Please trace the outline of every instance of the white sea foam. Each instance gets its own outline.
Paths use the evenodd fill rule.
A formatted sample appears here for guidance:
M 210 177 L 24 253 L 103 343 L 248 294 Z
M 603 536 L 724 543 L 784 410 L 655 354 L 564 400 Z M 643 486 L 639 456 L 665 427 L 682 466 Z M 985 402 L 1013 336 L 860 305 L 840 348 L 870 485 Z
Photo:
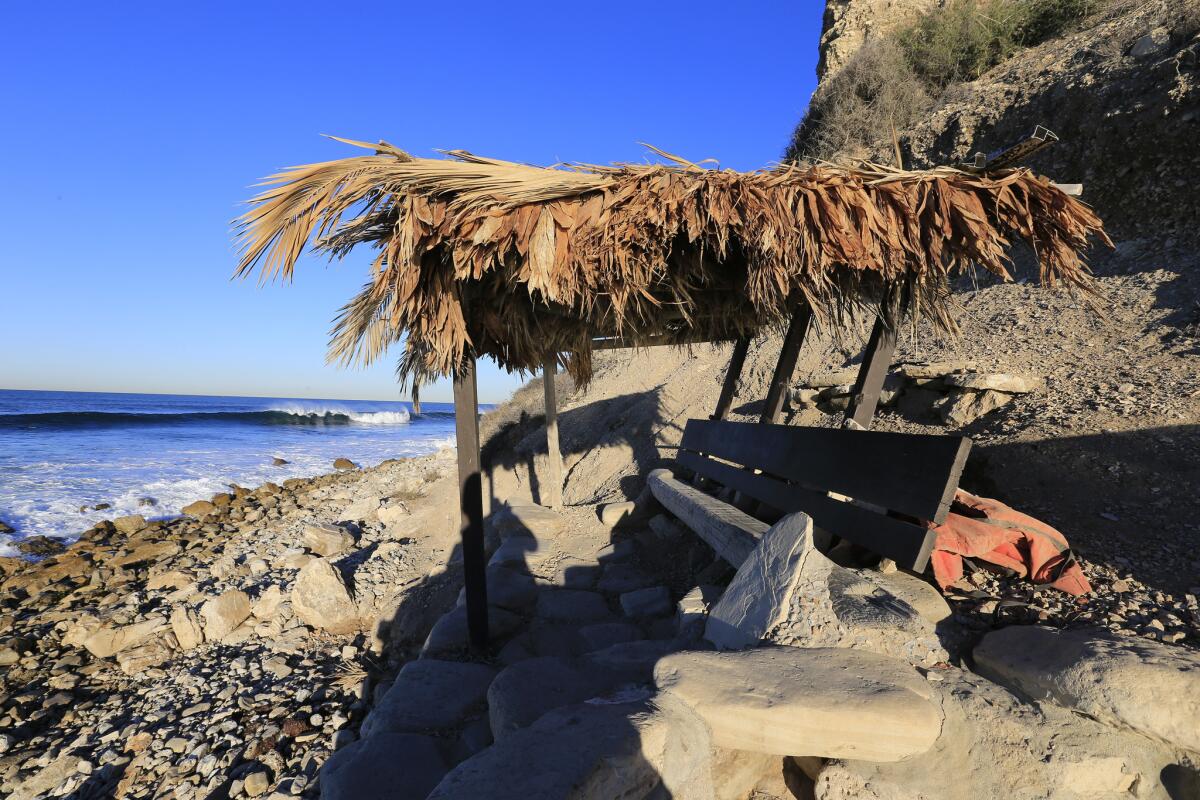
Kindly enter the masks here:
M 358 411 L 338 406 L 311 406 L 299 404 L 289 404 L 275 407 L 266 410 L 302 417 L 314 418 L 345 417 L 354 422 L 365 424 L 407 424 L 411 418 L 409 412 L 405 410 L 377 411 Z

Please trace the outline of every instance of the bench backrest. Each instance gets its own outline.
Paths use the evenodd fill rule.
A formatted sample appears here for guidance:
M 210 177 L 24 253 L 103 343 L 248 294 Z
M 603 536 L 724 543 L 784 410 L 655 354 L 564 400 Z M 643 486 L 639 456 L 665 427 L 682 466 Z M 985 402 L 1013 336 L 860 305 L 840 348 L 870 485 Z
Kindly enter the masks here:
M 899 566 L 920 571 L 926 566 L 935 536 L 924 526 L 897 516 L 943 522 L 950 508 L 972 442 L 964 437 L 842 430 L 694 419 L 687 421 L 676 462 L 681 466 L 784 513 L 802 511 L 810 515 L 818 527 L 896 561 Z M 875 507 L 880 510 L 830 497 L 829 491 Z

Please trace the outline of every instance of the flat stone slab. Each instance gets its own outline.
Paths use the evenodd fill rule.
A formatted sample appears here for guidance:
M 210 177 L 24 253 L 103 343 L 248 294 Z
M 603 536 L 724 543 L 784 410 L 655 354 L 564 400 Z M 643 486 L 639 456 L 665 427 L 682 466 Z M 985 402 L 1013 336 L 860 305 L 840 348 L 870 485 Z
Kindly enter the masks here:
M 489 604 L 508 609 L 519 610 L 532 605 L 538 593 L 534 579 L 528 574 L 501 566 L 493 566 L 486 569 L 487 597 Z
M 664 586 L 654 586 L 620 594 L 620 602 L 623 612 L 626 616 L 635 618 L 661 616 L 671 613 L 674 609 L 668 589 Z
M 454 768 L 429 795 L 429 800 L 462 800 L 466 798 L 487 798 L 491 800 L 588 800 L 647 797 L 661 782 L 660 769 L 646 756 L 644 739 L 660 737 L 644 737 L 638 719 L 652 717 L 653 711 L 646 706 L 583 704 L 551 711 L 530 727 L 516 731 Z
M 553 583 L 567 589 L 593 589 L 602 570 L 599 562 L 573 558 L 567 558 L 557 565 L 553 575 Z
M 539 566 L 552 555 L 552 550 L 548 545 L 530 537 L 521 536 L 504 540 L 489 559 L 488 566 L 501 566 L 518 571 L 528 572 L 532 568 Z
M 490 668 L 479 664 L 428 659 L 420 659 L 408 663 L 401 669 L 391 687 L 363 724 L 361 733 L 364 737 L 384 732 L 434 733 L 456 729 L 485 710 L 488 688 L 497 674 Z
M 1111 636 L 1106 631 L 1094 629 L 1059 630 L 1037 626 L 1013 626 L 987 634 L 974 651 L 977 672 L 1038 701 L 1050 700 L 1108 724 L 1126 727 L 1181 748 L 1200 754 L 1200 652 L 1140 638 Z
M 494 518 L 496 527 L 504 539 L 510 536 L 556 537 L 566 529 L 566 519 L 561 515 L 547 508 L 537 505 L 513 504 L 497 513 Z
M 769 647 L 746 651 L 725 653 L 685 652 L 664 656 L 655 667 L 654 676 L 659 689 L 681 699 L 709 724 L 715 746 L 770 754 L 857 759 L 882 762 L 898 761 L 929 750 L 941 733 L 942 715 L 924 678 L 905 662 L 863 651 L 837 648 Z
M 498 741 L 515 731 L 529 726 L 553 709 L 582 702 L 605 694 L 632 680 L 627 672 L 610 669 L 581 660 L 550 657 L 541 657 L 522 661 L 507 667 L 499 673 L 487 692 L 488 714 L 493 736 Z
M 433 738 L 416 734 L 394 733 L 379 733 L 368 738 L 357 741 L 335 752 L 322 767 L 320 774 L 321 796 L 325 800 L 424 800 L 445 775 L 449 768 Z
M 813 522 L 806 514 L 788 514 L 764 533 L 756 546 L 738 568 L 734 578 L 707 618 L 705 637 L 720 649 L 739 649 L 754 646 L 774 627 L 784 621 L 789 613 L 792 597 L 805 565 L 804 559 L 812 549 Z
M 421 658 L 435 657 L 439 655 L 463 651 L 469 647 L 469 633 L 466 606 L 458 606 L 439 618 L 431 630 L 422 648 Z M 519 629 L 522 624 L 521 618 L 513 613 L 494 606 L 488 606 L 489 636 L 493 643 L 499 642 Z
M 607 623 L 597 623 L 585 626 L 579 629 L 577 634 L 580 649 L 584 652 L 590 652 L 603 649 L 613 645 L 644 639 L 641 629 L 629 622 L 609 622 Z
M 991 390 L 1009 393 L 1027 393 L 1035 390 L 1039 385 L 1038 381 L 1022 376 L 1003 373 L 959 373 L 945 375 L 942 379 L 946 385 L 964 389 L 979 390 Z
M 605 566 L 602 574 L 597 584 L 597 588 L 602 591 L 619 594 L 652 586 L 656 583 L 656 578 L 635 565 L 627 563 L 614 563 Z
M 568 622 L 595 622 L 609 618 L 611 613 L 602 595 L 593 591 L 565 589 L 542 589 L 537 598 L 536 614 L 543 619 Z

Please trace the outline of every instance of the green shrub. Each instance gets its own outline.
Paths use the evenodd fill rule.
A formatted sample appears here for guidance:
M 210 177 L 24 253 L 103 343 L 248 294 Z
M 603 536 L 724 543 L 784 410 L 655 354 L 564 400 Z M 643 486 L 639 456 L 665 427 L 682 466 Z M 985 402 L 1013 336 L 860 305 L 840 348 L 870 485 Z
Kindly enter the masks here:
M 957 82 L 973 80 L 1021 50 L 1062 34 L 1095 9 L 1098 0 L 950 0 L 947 4 L 923 15 L 910 24 L 897 30 L 895 36 L 913 71 L 929 86 L 940 89 Z
M 868 41 L 846 64 L 817 90 L 783 157 L 788 161 L 876 157 L 891 152 L 891 126 L 901 133 L 918 123 L 951 84 L 973 80 L 1019 51 L 1068 32 L 1085 17 L 1115 0 L 951 0 L 883 36 Z

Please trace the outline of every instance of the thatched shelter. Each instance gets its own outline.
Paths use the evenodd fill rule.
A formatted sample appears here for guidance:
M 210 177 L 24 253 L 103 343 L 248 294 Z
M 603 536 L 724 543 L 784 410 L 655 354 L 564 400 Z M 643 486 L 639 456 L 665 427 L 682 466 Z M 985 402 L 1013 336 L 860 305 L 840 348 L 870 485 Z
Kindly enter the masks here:
M 1108 243 L 1098 216 L 1047 179 L 1020 168 L 979 174 L 952 168 L 907 171 L 869 163 L 853 167 L 784 165 L 752 172 L 709 169 L 660 152 L 668 164 L 528 166 L 455 151 L 436 159 L 416 158 L 393 146 L 339 140 L 375 151 L 371 154 L 291 168 L 267 179 L 266 187 L 236 224 L 241 247 L 240 276 L 261 267 L 261 277 L 290 279 L 305 247 L 338 259 L 362 243 L 378 250 L 363 290 L 340 310 L 332 330 L 331 361 L 370 363 L 395 344 L 402 344 L 398 377 L 418 383 L 454 375 L 458 412 L 469 608 L 486 631 L 482 590 L 481 507 L 477 507 L 478 438 L 474 420 L 474 359 L 486 355 L 508 370 L 529 371 L 562 363 L 580 384 L 589 380 L 595 348 L 726 340 L 739 342 L 721 401 L 726 411 L 749 337 L 766 328 L 791 323 L 763 420 L 772 421 L 809 321 L 830 322 L 861 309 L 882 314 L 872 344 L 858 391 L 886 371 L 898 308 L 926 316 L 947 332 L 956 328 L 949 279 L 972 265 L 1007 278 L 1007 249 L 1016 240 L 1026 241 L 1037 253 L 1043 282 L 1088 290 L 1090 282 L 1083 255 L 1092 236 Z
M 1086 287 L 1088 279 L 1081 255 L 1093 234 L 1104 239 L 1101 222 L 1088 207 L 1024 168 L 981 176 L 949 168 L 910 172 L 867 163 L 856 168 L 783 166 L 747 173 L 701 168 L 693 164 L 533 167 L 453 151 L 444 159 L 415 158 L 382 142 L 374 154 L 291 168 L 273 176 L 237 224 L 242 249 L 239 275 L 261 266 L 263 276 L 290 279 L 304 247 L 339 258 L 361 243 L 378 250 L 367 285 L 341 311 L 332 330 L 331 359 L 368 363 L 403 341 L 399 376 L 424 381 L 451 374 L 467 353 L 490 356 L 509 370 L 535 370 L 549 354 L 560 353 L 576 381 L 588 379 L 593 339 L 618 338 L 633 345 L 693 337 L 732 338 L 787 320 L 800 299 L 822 320 L 875 303 L 891 289 L 904 287 L 914 310 L 954 329 L 947 278 L 972 263 L 1006 278 L 1006 247 L 1017 238 L 1036 248 L 1045 282 Z

